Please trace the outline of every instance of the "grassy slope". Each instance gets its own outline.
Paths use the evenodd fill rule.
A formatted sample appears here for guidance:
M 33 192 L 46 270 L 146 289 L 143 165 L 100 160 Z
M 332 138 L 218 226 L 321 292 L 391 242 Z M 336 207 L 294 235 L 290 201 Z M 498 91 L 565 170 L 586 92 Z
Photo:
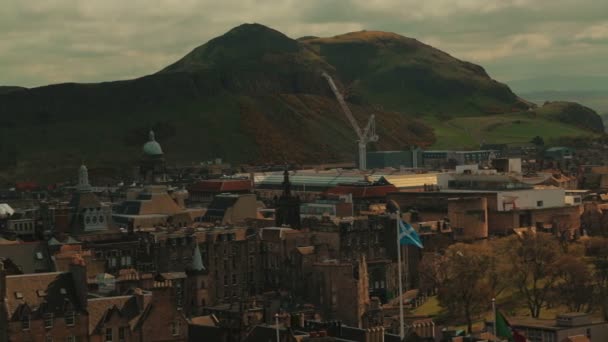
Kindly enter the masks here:
M 515 114 L 506 114 L 490 116 L 472 117 L 461 117 L 443 121 L 435 117 L 424 118 L 425 122 L 434 127 L 437 140 L 431 147 L 436 149 L 461 148 L 478 148 L 481 143 L 518 143 L 529 142 L 534 136 L 539 135 L 547 141 L 566 136 L 583 136 L 593 134 L 588 131 L 544 117 L 532 116 L 526 113 L 519 113 Z

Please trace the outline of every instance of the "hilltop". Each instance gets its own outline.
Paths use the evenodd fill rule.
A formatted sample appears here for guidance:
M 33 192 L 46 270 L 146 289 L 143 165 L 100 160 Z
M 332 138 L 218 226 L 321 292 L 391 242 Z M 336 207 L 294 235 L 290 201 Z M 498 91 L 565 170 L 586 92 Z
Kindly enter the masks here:
M 219 157 L 234 163 L 288 162 L 303 163 L 352 160 L 355 152 L 355 136 L 320 72 L 330 73 L 344 93 L 360 124 L 372 113 L 376 114 L 378 133 L 382 139 L 370 149 L 402 149 L 414 144 L 424 147 L 439 146 L 450 139 L 451 147 L 467 147 L 471 142 L 457 129 L 442 127 L 436 122 L 502 115 L 516 115 L 529 109 L 530 104 L 518 97 L 505 85 L 490 78 L 482 67 L 462 61 L 416 40 L 391 33 L 371 31 L 355 32 L 328 38 L 306 37 L 294 40 L 277 31 L 259 24 L 244 24 L 196 48 L 179 60 L 156 73 L 132 80 L 86 84 L 65 83 L 29 89 L 12 87 L 0 89 L 0 150 L 8 150 L 20 160 L 16 168 L 0 161 L 13 179 L 37 175 L 41 169 L 53 179 L 62 179 L 84 160 L 93 167 L 100 165 L 121 170 L 137 161 L 148 129 L 154 128 L 170 163 L 189 163 Z M 567 134 L 584 134 L 594 127 L 575 125 L 565 113 L 554 117 L 559 127 L 572 129 Z

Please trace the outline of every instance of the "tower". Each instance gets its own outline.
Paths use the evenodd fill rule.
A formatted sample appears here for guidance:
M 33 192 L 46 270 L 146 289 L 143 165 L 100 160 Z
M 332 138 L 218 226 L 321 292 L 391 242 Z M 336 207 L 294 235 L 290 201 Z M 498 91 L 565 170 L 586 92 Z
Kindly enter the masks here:
M 80 192 L 89 192 L 91 191 L 91 187 L 89 183 L 88 172 L 87 168 L 84 164 L 80 166 L 78 177 L 78 183 L 77 190 Z
M 276 201 L 276 225 L 279 227 L 287 225 L 293 228 L 301 228 L 300 215 L 300 198 L 291 194 L 291 183 L 289 177 L 289 173 L 287 169 L 284 170 L 284 180 L 282 184 L 283 188 L 283 191 L 281 195 Z
M 164 154 L 160 144 L 155 139 L 155 133 L 151 130 L 149 133 L 149 140 L 144 144 L 142 149 L 143 153 L 140 163 L 140 177 L 143 182 L 149 184 L 166 182 L 166 171 Z

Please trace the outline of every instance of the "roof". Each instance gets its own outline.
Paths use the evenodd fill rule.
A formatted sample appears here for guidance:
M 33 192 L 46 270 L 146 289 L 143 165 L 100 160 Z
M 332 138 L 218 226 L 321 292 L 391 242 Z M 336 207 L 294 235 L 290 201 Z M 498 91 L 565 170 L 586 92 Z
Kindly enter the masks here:
M 249 191 L 252 187 L 251 180 L 247 179 L 213 179 L 209 180 L 204 180 L 197 183 L 192 184 L 187 187 L 190 192 L 213 192 L 218 193 L 236 191 Z
M 65 307 L 66 302 L 72 303 L 76 308 L 82 308 L 82 304 L 78 300 L 74 286 L 74 282 L 71 273 L 63 272 L 54 272 L 50 273 L 43 273 L 6 276 L 6 306 L 10 316 L 22 305 L 26 304 L 33 310 L 39 307 L 44 303 L 46 312 L 63 312 Z
M 101 202 L 97 196 L 92 192 L 76 192 L 72 197 L 71 202 L 70 200 L 69 206 L 75 208 L 101 208 L 102 206 Z
M 45 242 L 36 242 L 29 242 L 13 244 L 4 244 L 0 245 L 0 257 L 11 260 L 16 265 L 17 265 L 24 274 L 44 272 L 52 271 L 52 262 Z
M 215 197 L 209 205 L 205 213 L 204 218 L 215 217 L 219 217 L 219 216 L 223 217 L 227 209 L 232 207 L 239 200 L 239 196 L 220 196 Z
M 327 194 L 340 195 L 352 194 L 353 198 L 359 198 L 357 199 L 368 198 L 384 198 L 389 193 L 393 192 L 397 192 L 399 190 L 393 185 L 375 185 L 371 184 L 362 186 L 358 185 L 339 185 L 330 189 L 326 191 Z
M 182 272 L 170 272 L 168 273 L 160 273 L 160 277 L 161 275 L 164 280 L 171 280 L 178 279 L 182 279 L 187 277 L 186 273 Z
M 306 246 L 304 247 L 296 247 L 297 251 L 302 255 L 309 255 L 314 254 L 315 250 L 315 247 L 313 246 Z
M 205 315 L 207 316 L 202 316 L 192 317 L 191 320 L 191 324 L 195 325 L 206 326 L 214 326 L 212 327 L 218 326 L 219 321 L 218 320 L 214 315 Z
M 88 301 L 87 311 L 89 312 L 89 334 L 93 333 L 107 315 L 110 314 L 112 309 L 116 309 L 119 310 L 120 314 L 128 320 L 131 328 L 136 324 L 151 302 L 151 294 L 145 293 L 143 296 L 143 307 L 140 308 L 135 295 L 110 297 L 90 299 Z
M 144 154 L 152 156 L 156 156 L 164 154 L 160 145 L 155 139 L 155 135 L 153 131 L 149 131 L 149 141 L 144 144 L 142 149 Z

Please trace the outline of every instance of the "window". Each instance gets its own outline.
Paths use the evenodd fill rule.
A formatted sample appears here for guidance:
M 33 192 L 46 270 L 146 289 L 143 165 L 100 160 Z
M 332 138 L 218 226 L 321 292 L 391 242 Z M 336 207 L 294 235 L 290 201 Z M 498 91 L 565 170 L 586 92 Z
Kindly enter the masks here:
M 24 330 L 29 330 L 30 328 L 30 319 L 29 314 L 26 314 L 22 317 L 21 322 L 21 328 Z
M 124 342 L 125 340 L 125 328 L 123 327 L 119 327 L 118 335 L 119 341 L 120 342 Z
M 237 276 L 238 275 L 234 274 L 232 276 L 232 283 L 233 285 L 237 284 Z
M 72 336 L 68 336 L 66 339 L 66 342 L 77 342 L 77 340 L 76 336 L 70 335 Z
M 47 328 L 52 328 L 53 326 L 53 314 L 51 313 L 45 313 L 43 317 L 44 317 L 44 327 Z
M 171 326 L 171 332 L 173 336 L 177 336 L 180 335 L 180 322 L 178 321 L 174 321 Z
M 228 276 L 224 276 L 224 285 L 227 286 L 228 284 Z
M 36 252 L 36 259 L 38 260 L 42 260 L 43 258 L 43 256 L 41 252 Z
M 68 312 L 67 312 L 64 317 L 66 325 L 69 326 L 73 326 L 75 323 L 75 313 L 72 311 Z
M 542 207 L 543 205 L 543 201 L 537 201 L 537 207 Z
M 108 342 L 112 342 L 113 340 L 112 332 L 112 328 L 106 328 L 105 335 L 105 341 Z

